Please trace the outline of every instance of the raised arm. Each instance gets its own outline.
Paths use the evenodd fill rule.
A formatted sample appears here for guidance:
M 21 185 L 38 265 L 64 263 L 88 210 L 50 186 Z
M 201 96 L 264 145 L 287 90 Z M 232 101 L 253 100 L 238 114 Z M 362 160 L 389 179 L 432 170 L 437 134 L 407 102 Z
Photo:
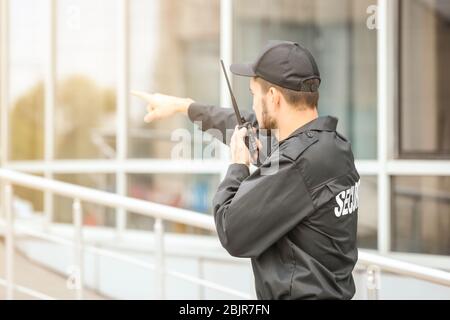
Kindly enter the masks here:
M 232 108 L 225 108 L 197 103 L 193 100 L 189 98 L 182 98 L 160 94 L 151 94 L 139 91 L 132 91 L 131 94 L 144 100 L 148 103 L 147 108 L 147 113 L 143 121 L 148 123 L 152 121 L 167 118 L 175 114 L 180 113 L 187 115 L 192 122 L 198 124 L 201 130 L 206 131 L 210 129 L 215 129 L 219 131 L 220 135 L 211 131 L 212 135 L 219 139 L 224 143 L 229 144 L 231 136 L 237 123 L 236 117 Z M 248 122 L 252 123 L 253 127 L 258 128 L 258 124 L 254 112 L 241 111 L 242 115 Z M 226 135 L 228 129 L 230 134 Z
M 234 112 L 232 108 L 223 108 L 215 106 L 202 104 L 193 102 L 188 108 L 188 117 L 193 123 L 197 123 L 202 131 L 206 131 L 210 129 L 215 129 L 220 132 L 220 136 L 215 135 L 213 130 L 211 134 L 226 144 L 230 143 L 231 136 L 237 123 L 237 120 Z M 253 127 L 258 128 L 258 124 L 254 113 L 250 112 L 241 111 L 241 116 L 245 118 L 245 120 L 251 123 Z

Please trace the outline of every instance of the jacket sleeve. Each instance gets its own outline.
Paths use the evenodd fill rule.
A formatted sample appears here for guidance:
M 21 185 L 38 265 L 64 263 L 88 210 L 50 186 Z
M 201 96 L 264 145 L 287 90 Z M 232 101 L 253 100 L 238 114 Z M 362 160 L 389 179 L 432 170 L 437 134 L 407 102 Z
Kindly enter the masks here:
M 188 118 L 194 123 L 198 124 L 201 130 L 204 131 L 212 129 L 216 129 L 218 132 L 211 131 L 212 135 L 224 143 L 229 145 L 231 138 L 231 136 L 237 123 L 237 120 L 233 108 L 223 108 L 210 105 L 205 105 L 198 103 L 192 103 L 188 109 Z M 242 116 L 256 128 L 258 128 L 255 113 L 246 111 L 240 111 Z
M 214 218 L 218 235 L 222 245 L 232 256 L 241 257 L 257 257 L 278 240 L 291 230 L 314 210 L 313 203 L 301 174 L 294 163 L 288 159 L 280 159 L 278 173 L 271 175 L 261 175 L 261 166 L 250 176 L 247 165 L 239 164 L 231 164 L 224 179 L 220 185 L 213 200 Z

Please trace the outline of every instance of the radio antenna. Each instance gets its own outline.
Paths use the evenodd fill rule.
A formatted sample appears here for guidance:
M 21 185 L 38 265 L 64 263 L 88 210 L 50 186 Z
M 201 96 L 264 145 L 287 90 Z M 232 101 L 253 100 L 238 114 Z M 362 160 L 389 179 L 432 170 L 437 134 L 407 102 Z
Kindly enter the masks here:
M 232 102 L 233 106 L 237 119 L 239 125 L 243 125 L 244 123 L 243 119 L 241 117 L 237 104 L 236 100 L 232 91 L 231 87 L 227 74 L 224 64 L 222 59 L 220 60 L 224 75 L 225 75 L 226 80 L 231 97 Z

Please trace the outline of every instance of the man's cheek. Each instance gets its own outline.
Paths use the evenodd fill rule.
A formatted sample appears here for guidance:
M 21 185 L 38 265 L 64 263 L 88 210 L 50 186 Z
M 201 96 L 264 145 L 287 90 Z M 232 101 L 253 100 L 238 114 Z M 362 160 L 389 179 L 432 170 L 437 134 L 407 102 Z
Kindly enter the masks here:
M 258 122 L 259 125 L 262 125 L 262 115 L 260 111 L 258 110 L 254 110 L 255 112 L 256 118 Z
M 261 114 L 260 109 L 257 105 L 253 104 L 253 110 L 258 120 L 260 119 Z

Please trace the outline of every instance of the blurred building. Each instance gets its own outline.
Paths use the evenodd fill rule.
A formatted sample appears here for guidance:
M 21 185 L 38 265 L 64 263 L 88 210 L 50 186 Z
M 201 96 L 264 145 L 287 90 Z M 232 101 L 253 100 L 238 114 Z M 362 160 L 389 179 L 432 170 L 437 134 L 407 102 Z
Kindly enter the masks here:
M 144 124 L 145 104 L 127 95 L 130 88 L 188 97 L 207 103 L 228 106 L 228 95 L 219 67 L 219 59 L 224 58 L 227 63 L 252 60 L 268 39 L 296 40 L 308 47 L 316 58 L 323 77 L 319 110 L 321 115 L 333 115 L 339 118 L 338 130 L 351 140 L 361 178 L 359 221 L 359 246 L 438 268 L 450 269 L 450 92 L 448 88 L 450 69 L 450 2 L 445 0 L 389 0 L 388 12 L 377 12 L 377 0 L 138 0 L 122 1 L 100 0 L 12 0 L 0 26 L 8 25 L 9 39 L 3 39 L 2 51 L 8 58 L 2 73 L 2 125 L 1 166 L 121 194 L 212 214 L 211 199 L 226 167 L 227 149 L 211 158 L 204 159 L 202 152 L 208 143 L 189 141 L 200 151 L 183 160 L 170 160 L 174 144 L 172 132 L 180 127 L 198 135 L 197 128 L 182 116 L 148 125 Z M 71 222 L 70 202 L 58 197 L 19 188 L 18 194 L 33 205 L 33 209 L 59 222 Z M 150 230 L 153 221 L 130 213 L 116 215 L 108 210 L 93 206 L 88 209 L 86 224 Z M 251 108 L 248 79 L 233 77 L 233 84 L 240 108 Z M 197 230 L 171 225 L 171 231 L 196 234 Z M 376 28 L 376 22 L 386 21 L 385 28 Z

